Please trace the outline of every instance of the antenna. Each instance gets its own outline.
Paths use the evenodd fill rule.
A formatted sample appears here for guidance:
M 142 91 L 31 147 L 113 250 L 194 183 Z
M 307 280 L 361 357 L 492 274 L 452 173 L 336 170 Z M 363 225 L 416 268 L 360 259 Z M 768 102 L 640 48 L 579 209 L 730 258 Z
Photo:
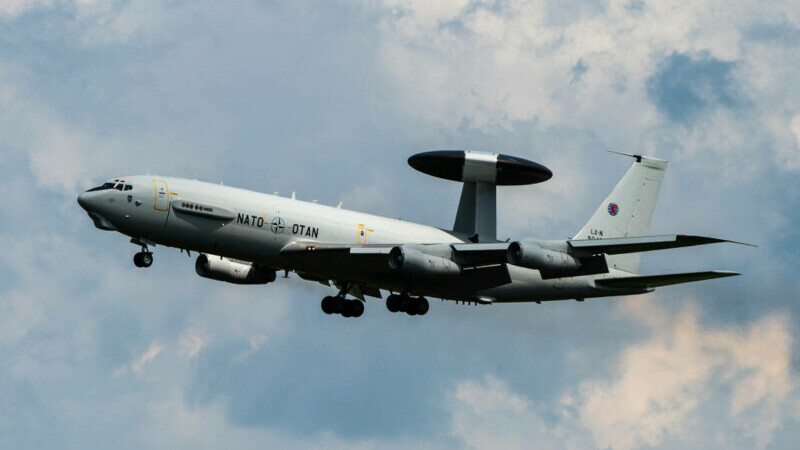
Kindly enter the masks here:
M 292 191 L 291 198 L 291 200 L 295 200 L 296 198 L 296 192 L 294 191 Z
M 630 157 L 635 158 L 637 162 L 641 163 L 642 159 L 642 155 L 631 154 L 610 150 L 605 150 L 610 153 L 617 154 Z
M 337 205 L 336 207 L 337 209 L 341 209 L 341 207 L 343 203 L 341 200 Z

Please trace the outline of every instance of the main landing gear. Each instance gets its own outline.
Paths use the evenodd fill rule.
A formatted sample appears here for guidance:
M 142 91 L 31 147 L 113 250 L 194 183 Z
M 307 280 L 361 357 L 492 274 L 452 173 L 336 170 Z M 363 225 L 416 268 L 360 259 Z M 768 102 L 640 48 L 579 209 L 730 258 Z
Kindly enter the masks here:
M 336 296 L 327 296 L 322 300 L 321 305 L 322 310 L 327 314 L 340 314 L 344 317 L 360 317 L 364 311 L 364 305 L 362 301 L 358 300 L 348 300 L 342 295 L 338 295 Z
M 405 312 L 409 315 L 425 315 L 429 309 L 429 302 L 423 297 L 411 297 L 405 294 L 401 295 L 392 294 L 387 298 L 386 303 L 387 309 L 392 312 Z

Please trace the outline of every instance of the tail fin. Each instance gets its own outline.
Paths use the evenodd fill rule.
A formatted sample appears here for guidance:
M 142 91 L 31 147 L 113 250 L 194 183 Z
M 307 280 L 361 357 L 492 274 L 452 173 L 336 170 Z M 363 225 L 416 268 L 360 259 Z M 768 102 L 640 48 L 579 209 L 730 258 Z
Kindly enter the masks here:
M 573 239 L 597 239 L 642 236 L 647 234 L 655 204 L 668 163 L 663 160 L 636 155 L 627 155 L 635 157 L 636 161 L 596 211 L 588 222 Z M 635 253 L 625 255 L 607 256 L 608 266 L 633 273 L 637 273 L 641 254 Z

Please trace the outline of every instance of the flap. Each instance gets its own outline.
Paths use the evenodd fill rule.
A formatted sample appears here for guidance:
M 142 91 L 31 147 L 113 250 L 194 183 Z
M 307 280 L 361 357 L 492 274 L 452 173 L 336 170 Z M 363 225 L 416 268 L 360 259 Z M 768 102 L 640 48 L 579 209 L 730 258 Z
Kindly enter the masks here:
M 454 260 L 459 264 L 463 266 L 477 266 L 499 264 L 503 264 L 507 263 L 507 251 L 510 243 L 462 243 L 460 244 L 452 244 L 451 247 L 454 251 Z

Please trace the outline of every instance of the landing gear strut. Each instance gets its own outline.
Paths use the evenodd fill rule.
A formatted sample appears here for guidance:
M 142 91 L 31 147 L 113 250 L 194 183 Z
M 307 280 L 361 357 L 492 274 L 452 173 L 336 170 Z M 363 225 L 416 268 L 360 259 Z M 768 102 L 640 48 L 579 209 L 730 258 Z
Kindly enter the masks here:
M 429 304 L 426 298 L 422 297 L 411 297 L 405 294 L 401 295 L 392 294 L 387 298 L 386 303 L 387 309 L 391 312 L 405 312 L 409 315 L 425 315 L 429 309 Z

